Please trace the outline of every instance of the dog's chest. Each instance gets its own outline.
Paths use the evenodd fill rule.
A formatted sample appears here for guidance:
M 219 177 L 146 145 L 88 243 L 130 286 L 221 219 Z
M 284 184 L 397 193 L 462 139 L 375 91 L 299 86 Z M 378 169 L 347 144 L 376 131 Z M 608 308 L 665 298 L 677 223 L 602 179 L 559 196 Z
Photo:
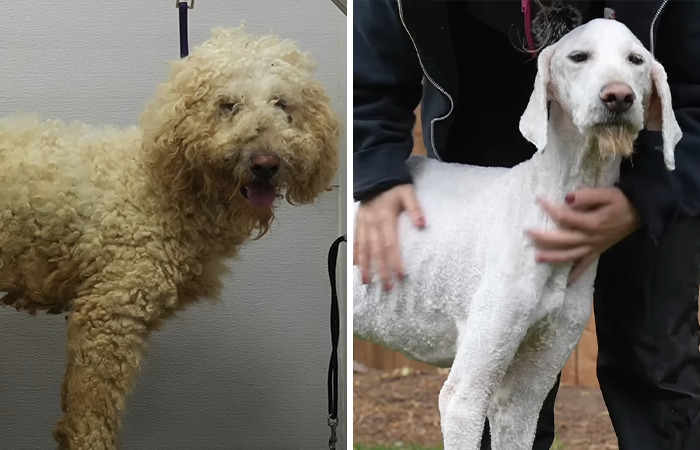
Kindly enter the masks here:
M 567 281 L 570 268 L 570 264 L 566 264 L 555 267 L 546 281 L 537 305 L 532 316 L 532 324 L 545 319 L 556 316 L 564 306 L 564 302 L 567 291 Z

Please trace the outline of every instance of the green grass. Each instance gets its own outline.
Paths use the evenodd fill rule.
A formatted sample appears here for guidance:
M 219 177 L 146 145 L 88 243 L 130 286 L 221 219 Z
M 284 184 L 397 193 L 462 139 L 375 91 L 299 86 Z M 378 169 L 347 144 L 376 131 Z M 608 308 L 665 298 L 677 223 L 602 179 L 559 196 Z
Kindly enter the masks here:
M 557 437 L 555 437 L 553 444 L 550 450 L 565 450 L 565 447 Z
M 442 447 L 424 447 L 412 445 L 407 446 L 403 445 L 383 446 L 366 445 L 362 444 L 358 444 L 353 446 L 353 450 L 442 450 Z M 561 442 L 556 438 L 550 450 L 565 450 L 565 448 Z
M 396 446 L 383 446 L 361 445 L 354 445 L 352 450 L 398 450 L 396 449 L 403 450 L 442 450 L 442 447 L 432 447 L 410 446 L 402 446 L 404 445 Z

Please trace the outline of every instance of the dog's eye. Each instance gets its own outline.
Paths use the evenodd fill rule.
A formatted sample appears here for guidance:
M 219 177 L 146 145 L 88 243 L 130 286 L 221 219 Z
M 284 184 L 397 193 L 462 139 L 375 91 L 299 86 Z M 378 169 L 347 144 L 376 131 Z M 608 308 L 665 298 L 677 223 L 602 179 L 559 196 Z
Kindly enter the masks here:
M 590 55 L 588 52 L 579 51 L 571 53 L 568 57 L 569 59 L 574 62 L 579 63 L 583 62 L 589 59 Z
M 224 102 L 220 104 L 222 111 L 230 112 L 230 113 L 234 114 L 239 111 L 238 110 L 238 105 L 237 103 L 229 102 Z
M 275 106 L 276 107 L 282 109 L 282 110 L 286 110 L 287 106 L 286 102 L 284 100 L 280 99 L 276 101 Z
M 628 57 L 629 62 L 630 62 L 635 65 L 639 65 L 643 64 L 644 60 L 640 55 L 632 53 Z

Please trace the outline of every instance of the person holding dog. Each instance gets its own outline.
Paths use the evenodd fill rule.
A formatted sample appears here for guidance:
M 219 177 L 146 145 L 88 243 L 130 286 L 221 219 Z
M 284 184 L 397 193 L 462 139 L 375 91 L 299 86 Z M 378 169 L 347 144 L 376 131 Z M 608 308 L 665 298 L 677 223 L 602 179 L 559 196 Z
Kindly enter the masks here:
M 675 114 L 685 136 L 676 147 L 677 171 L 668 174 L 663 168 L 659 133 L 643 131 L 636 143 L 634 157 L 622 163 L 620 180 L 615 188 L 575 190 L 559 201 L 543 201 L 541 206 L 560 227 L 555 231 L 535 231 L 523 239 L 532 239 L 537 248 L 536 258 L 543 263 L 572 262 L 571 283 L 599 256 L 594 308 L 599 346 L 598 379 L 621 449 L 700 449 L 700 352 L 698 348 L 698 282 L 700 275 L 700 68 L 691 56 L 700 49 L 700 36 L 692 30 L 700 20 L 700 3 L 676 1 L 578 1 L 550 4 L 509 1 L 497 2 L 382 0 L 355 0 L 354 12 L 354 198 L 360 202 L 355 226 L 354 263 L 360 267 L 364 283 L 369 281 L 371 267 L 375 267 L 386 289 L 405 276 L 399 251 L 398 216 L 404 212 L 418 228 L 432 225 L 416 199 L 405 162 L 412 149 L 413 112 L 420 102 L 427 155 L 445 161 L 488 166 L 513 166 L 534 154 L 534 149 L 518 132 L 518 121 L 528 101 L 536 71 L 536 60 L 531 55 L 580 23 L 603 15 L 624 22 L 666 67 L 673 96 Z M 549 449 L 553 441 L 556 385 L 542 407 L 534 450 Z M 482 449 L 490 448 L 488 433 L 483 434 Z M 527 21 L 530 8 L 537 9 L 534 20 Z

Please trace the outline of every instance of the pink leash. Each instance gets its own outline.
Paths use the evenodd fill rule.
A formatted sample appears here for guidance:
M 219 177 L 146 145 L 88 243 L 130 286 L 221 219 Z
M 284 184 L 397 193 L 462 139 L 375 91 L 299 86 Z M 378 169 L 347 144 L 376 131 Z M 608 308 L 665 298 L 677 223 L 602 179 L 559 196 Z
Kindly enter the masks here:
M 524 22 L 526 38 L 529 49 L 535 56 L 536 54 L 534 42 L 532 35 L 531 24 L 531 5 L 530 0 L 521 0 L 521 10 L 524 15 Z

